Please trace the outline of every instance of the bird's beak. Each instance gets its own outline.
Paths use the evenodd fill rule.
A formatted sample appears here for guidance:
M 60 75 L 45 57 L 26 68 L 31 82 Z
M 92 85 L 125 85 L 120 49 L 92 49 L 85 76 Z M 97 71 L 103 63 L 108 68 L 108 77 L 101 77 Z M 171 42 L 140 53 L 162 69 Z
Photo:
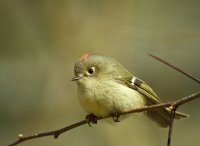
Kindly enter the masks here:
M 71 81 L 76 81 L 82 78 L 82 76 L 76 76 L 72 78 Z

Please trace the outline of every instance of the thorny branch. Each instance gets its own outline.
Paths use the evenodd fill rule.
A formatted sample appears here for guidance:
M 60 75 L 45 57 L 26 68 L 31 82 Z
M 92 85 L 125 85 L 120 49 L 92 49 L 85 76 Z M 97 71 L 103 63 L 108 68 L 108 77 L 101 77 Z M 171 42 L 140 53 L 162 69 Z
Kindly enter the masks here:
M 171 122 L 169 128 L 168 139 L 167 146 L 170 146 L 171 140 L 172 130 L 174 119 L 174 115 L 177 108 L 182 105 L 195 99 L 200 98 L 200 91 L 198 92 L 197 92 L 188 96 L 175 101 L 158 104 L 149 106 L 145 106 L 141 108 L 136 108 L 132 110 L 126 112 L 120 113 L 117 114 L 122 115 L 133 113 L 142 112 L 143 112 L 157 109 L 166 107 L 170 107 L 171 109 L 171 118 L 170 116 Z M 83 120 L 78 122 L 60 129 L 52 131 L 47 132 L 37 133 L 32 135 L 24 136 L 21 134 L 18 135 L 18 140 L 8 145 L 9 146 L 13 146 L 23 142 L 29 140 L 42 137 L 49 136 L 53 136 L 54 138 L 58 138 L 59 135 L 65 132 L 78 127 L 86 124 L 92 122 L 87 119 L 85 119 Z M 173 68 L 182 73 L 188 77 L 200 83 L 200 79 L 197 78 L 187 73 L 165 61 L 153 55 L 149 54 L 152 57 L 169 66 Z M 114 115 L 110 115 L 106 117 L 99 117 L 95 120 L 100 120 L 112 117 Z
M 24 141 L 41 137 L 50 136 L 54 136 L 54 138 L 58 138 L 59 135 L 65 132 L 78 127 L 86 124 L 90 122 L 86 119 L 71 125 L 65 127 L 54 131 L 46 132 L 36 134 L 27 136 L 22 136 L 24 135 L 20 134 L 19 133 L 18 140 L 8 146 L 13 146 L 18 144 Z M 196 99 L 200 97 L 200 91 L 193 94 L 178 100 L 172 102 L 168 102 L 160 104 L 152 105 L 150 106 L 146 106 L 141 108 L 136 108 L 132 110 L 126 112 L 120 113 L 119 114 L 119 115 L 123 115 L 132 113 L 141 112 L 152 110 L 159 109 L 157 108 L 170 107 L 177 107 L 190 101 Z M 112 117 L 112 115 L 109 116 L 101 118 L 97 118 L 97 120 L 101 120 L 103 119 Z
M 200 83 L 200 79 L 194 76 L 190 73 L 188 73 L 173 65 L 162 59 L 151 54 L 148 55 L 159 61 L 172 68 L 183 74 L 188 77 L 199 83 Z
M 168 62 L 154 55 L 150 54 L 148 55 L 150 56 L 166 65 L 174 69 L 188 77 L 193 80 L 197 82 L 198 83 L 200 83 L 200 79 L 194 76 L 190 73 L 188 73 L 182 70 L 176 66 L 171 64 Z M 179 106 L 173 106 L 171 111 L 170 120 L 170 124 L 169 128 L 168 137 L 167 146 L 170 146 L 171 142 L 172 131 L 174 120 L 174 116 L 176 111 L 178 107 Z M 181 101 L 184 102 L 188 102 L 187 100 L 183 100 L 185 101 Z

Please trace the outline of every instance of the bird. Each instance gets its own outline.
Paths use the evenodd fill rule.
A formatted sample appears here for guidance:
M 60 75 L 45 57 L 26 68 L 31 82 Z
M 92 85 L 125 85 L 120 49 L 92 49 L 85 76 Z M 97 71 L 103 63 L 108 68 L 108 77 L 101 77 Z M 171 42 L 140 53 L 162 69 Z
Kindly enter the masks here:
M 115 122 L 119 121 L 118 119 L 120 113 L 126 112 L 132 110 L 136 108 L 140 108 L 146 106 L 158 104 L 162 103 L 161 99 L 158 96 L 152 89 L 152 88 L 143 81 L 135 76 L 131 73 L 122 65 L 116 60 L 110 57 L 103 56 L 95 54 L 85 53 L 75 62 L 74 69 L 74 73 L 75 75 L 72 79 L 72 81 L 76 81 L 78 86 L 78 99 L 81 105 L 88 115 L 85 117 L 105 117 L 111 115 L 115 115 L 117 118 L 113 118 Z M 171 109 L 167 107 L 144 112 L 148 117 L 154 121 L 161 127 L 169 127 L 170 123 L 170 117 Z M 189 115 L 175 111 L 175 119 L 180 119 L 189 117 Z

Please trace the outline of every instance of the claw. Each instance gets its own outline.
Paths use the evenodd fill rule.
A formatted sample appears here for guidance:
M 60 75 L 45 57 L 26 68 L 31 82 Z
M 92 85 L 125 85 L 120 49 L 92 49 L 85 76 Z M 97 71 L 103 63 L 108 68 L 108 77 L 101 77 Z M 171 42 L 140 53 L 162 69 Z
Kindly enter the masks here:
M 94 114 L 90 114 L 85 117 L 85 118 L 88 122 L 88 124 L 91 128 L 92 127 L 91 122 L 93 124 L 97 124 L 97 118 Z
M 113 115 L 112 113 L 112 117 L 114 121 L 115 122 L 120 122 L 119 118 L 120 116 L 116 111 Z

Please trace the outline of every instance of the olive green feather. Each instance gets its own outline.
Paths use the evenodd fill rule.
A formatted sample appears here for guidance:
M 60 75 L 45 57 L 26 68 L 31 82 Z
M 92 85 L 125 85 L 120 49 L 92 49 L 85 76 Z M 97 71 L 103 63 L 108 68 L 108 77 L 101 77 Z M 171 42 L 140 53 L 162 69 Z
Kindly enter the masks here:
M 146 83 L 139 79 L 135 78 L 134 83 L 131 81 L 132 77 L 130 78 L 124 78 L 122 77 L 117 80 L 119 80 L 124 84 L 129 87 L 133 89 L 134 90 L 136 90 L 144 96 L 145 99 L 146 97 L 146 104 L 149 105 L 158 104 L 163 102 L 161 100 L 156 94 Z M 170 112 L 171 112 L 170 108 L 164 108 L 160 109 L 157 109 L 149 111 L 146 112 L 147 116 L 158 123 L 161 127 L 168 127 L 170 123 Z M 179 112 L 176 112 L 175 115 L 175 119 L 180 119 L 189 117 L 190 116 Z

